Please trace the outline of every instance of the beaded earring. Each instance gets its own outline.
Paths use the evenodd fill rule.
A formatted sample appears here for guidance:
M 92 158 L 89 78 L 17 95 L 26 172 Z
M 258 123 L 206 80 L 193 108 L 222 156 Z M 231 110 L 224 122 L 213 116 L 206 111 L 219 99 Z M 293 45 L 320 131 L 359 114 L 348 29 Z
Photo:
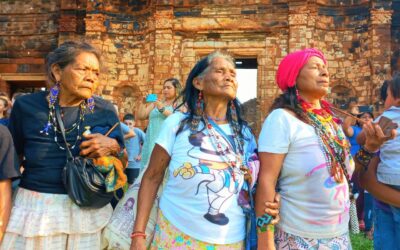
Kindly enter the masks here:
M 192 133 L 192 134 L 197 132 L 197 129 L 201 119 L 202 119 L 203 114 L 204 110 L 204 104 L 203 95 L 201 91 L 199 91 L 198 98 L 196 104 L 196 108 L 195 113 L 191 122 L 190 128 Z
M 94 99 L 95 98 L 91 97 L 86 100 L 87 104 L 87 107 L 91 113 L 93 113 L 95 104 Z
M 50 134 L 48 133 L 52 125 L 52 114 L 55 108 L 55 104 L 57 100 L 59 94 L 60 88 L 60 82 L 56 82 L 54 86 L 50 88 L 48 100 L 49 102 L 49 111 L 48 120 L 46 124 L 42 130 L 39 132 L 42 134 L 46 134 L 46 135 Z

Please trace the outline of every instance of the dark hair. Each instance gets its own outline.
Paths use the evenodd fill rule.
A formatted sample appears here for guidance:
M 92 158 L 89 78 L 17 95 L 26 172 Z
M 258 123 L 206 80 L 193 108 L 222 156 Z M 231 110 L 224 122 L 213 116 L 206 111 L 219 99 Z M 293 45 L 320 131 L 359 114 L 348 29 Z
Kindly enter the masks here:
M 363 112 L 359 114 L 355 117 L 360 118 L 365 114 L 369 114 L 373 120 L 374 118 L 374 116 L 372 112 L 368 111 L 364 112 Z M 356 125 L 360 127 L 362 127 L 362 125 L 357 121 L 356 120 Z
M 388 88 L 390 88 L 391 93 L 393 97 L 393 98 L 398 99 L 400 98 L 400 73 L 396 73 L 391 81 L 388 82 Z
M 83 42 L 67 41 L 62 44 L 57 48 L 53 51 L 48 54 L 45 61 L 46 69 L 47 76 L 49 85 L 51 86 L 55 84 L 56 80 L 53 74 L 51 69 L 52 65 L 57 64 L 62 70 L 68 65 L 74 62 L 76 58 L 80 53 L 84 52 L 91 53 L 96 56 L 100 63 L 100 54 L 97 49 L 96 49 L 91 45 L 89 43 Z
M 389 84 L 389 80 L 385 80 L 382 85 L 380 89 L 380 97 L 383 102 L 386 100 L 387 96 L 387 89 Z
M 281 108 L 289 110 L 295 113 L 296 117 L 302 121 L 308 124 L 309 123 L 306 115 L 301 107 L 297 97 L 297 91 L 295 86 L 293 87 L 288 87 L 286 91 L 275 99 L 270 109 L 270 112 L 274 111 L 273 110 Z
M 123 120 L 130 120 L 134 121 L 135 119 L 134 115 L 130 113 L 124 115 Z
M 182 130 L 185 125 L 189 125 L 193 120 L 196 113 L 196 105 L 199 95 L 200 91 L 194 87 L 193 82 L 195 78 L 204 76 L 212 62 L 216 58 L 223 58 L 230 62 L 235 68 L 235 64 L 233 58 L 229 55 L 221 51 L 216 51 L 199 60 L 191 70 L 187 79 L 185 87 L 182 92 L 182 103 L 175 109 L 177 109 L 183 105 L 186 105 L 189 116 L 181 122 L 181 125 L 178 131 L 178 133 Z M 247 128 L 247 123 L 242 117 L 241 112 L 240 101 L 236 98 L 231 101 L 235 107 L 237 119 L 238 126 L 237 130 L 241 138 L 243 138 L 242 130 L 245 125 Z M 228 107 L 226 116 L 231 125 L 233 124 L 231 110 L 229 107 L 231 103 L 228 103 Z M 202 116 L 200 121 L 204 121 Z

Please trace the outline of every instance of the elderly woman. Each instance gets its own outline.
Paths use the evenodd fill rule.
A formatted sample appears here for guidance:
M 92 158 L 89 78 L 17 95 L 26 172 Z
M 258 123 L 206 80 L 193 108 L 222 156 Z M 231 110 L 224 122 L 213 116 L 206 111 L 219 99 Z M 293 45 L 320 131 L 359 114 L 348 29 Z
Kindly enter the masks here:
M 146 132 L 146 137 L 143 145 L 142 152 L 142 156 L 141 161 L 142 169 L 147 167 L 152 151 L 155 145 L 155 141 L 159 134 L 163 123 L 166 118 L 172 114 L 174 109 L 176 105 L 175 101 L 181 90 L 181 86 L 180 81 L 174 78 L 170 78 L 164 81 L 162 93 L 163 97 L 152 102 L 146 102 L 146 96 L 143 100 L 139 105 L 136 115 L 136 119 L 142 120 L 149 119 L 149 121 Z
M 354 168 L 354 163 L 350 154 L 348 142 L 337 119 L 333 114 L 328 103 L 322 99 L 329 92 L 329 75 L 324 55 L 316 49 L 305 49 L 288 54 L 280 63 L 277 73 L 277 83 L 283 94 L 275 100 L 270 114 L 265 121 L 259 139 L 259 148 L 260 164 L 259 183 L 256 195 L 256 210 L 259 229 L 259 249 L 309 249 L 313 248 L 326 249 L 352 249 L 348 233 L 349 211 L 349 190 L 348 183 Z M 263 215 L 264 201 L 272 201 L 277 189 L 282 198 L 280 212 L 281 218 L 274 235 L 274 228 L 269 225 L 267 220 L 260 220 L 269 216 Z M 370 133 L 365 149 L 376 150 L 376 138 L 370 138 L 374 133 Z M 373 130 L 377 128 L 368 122 L 369 129 Z
M 46 63 L 49 83 L 52 87 L 49 92 L 41 92 L 20 97 L 16 100 L 11 114 L 9 127 L 14 140 L 17 153 L 25 159 L 23 164 L 24 170 L 16 197 L 13 206 L 7 229 L 0 249 L 100 249 L 100 236 L 102 228 L 107 224 L 112 212 L 111 204 L 97 209 L 83 209 L 74 204 L 68 195 L 62 181 L 62 171 L 66 163 L 66 146 L 70 149 L 74 156 L 79 155 L 94 158 L 105 156 L 123 156 L 123 138 L 120 129 L 114 131 L 114 138 L 107 137 L 102 135 L 119 121 L 112 104 L 93 95 L 98 83 L 100 70 L 100 54 L 88 43 L 65 42 L 47 56 Z M 56 110 L 60 110 L 61 116 L 65 129 L 67 143 L 64 142 L 56 116 Z
M 164 122 L 162 130 L 157 140 L 151 157 L 149 166 L 144 174 L 139 192 L 138 211 L 132 235 L 131 249 L 145 249 L 145 231 L 150 212 L 159 186 L 163 179 L 165 170 L 168 177 L 161 198 L 158 219 L 152 244 L 150 249 L 176 249 L 180 248 L 201 249 L 242 249 L 244 245 L 245 231 L 245 216 L 238 200 L 243 186 L 246 169 L 241 167 L 247 155 L 255 150 L 256 144 L 253 136 L 245 121 L 241 117 L 238 100 L 236 98 L 237 85 L 235 65 L 231 57 L 220 52 L 214 52 L 198 62 L 189 74 L 184 92 L 183 103 L 189 109 L 187 114 L 177 112 L 172 115 Z

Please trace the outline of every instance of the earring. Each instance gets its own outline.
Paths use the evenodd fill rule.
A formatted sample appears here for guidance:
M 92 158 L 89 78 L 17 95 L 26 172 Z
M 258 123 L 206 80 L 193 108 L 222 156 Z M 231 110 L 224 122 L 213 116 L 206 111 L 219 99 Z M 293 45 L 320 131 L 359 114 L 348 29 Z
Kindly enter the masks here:
M 49 131 L 52 125 L 51 121 L 52 117 L 52 112 L 55 108 L 55 104 L 58 98 L 59 93 L 60 89 L 60 83 L 58 80 L 54 85 L 54 86 L 50 88 L 49 93 L 48 99 L 49 105 L 49 111 L 48 120 L 46 124 L 42 130 L 40 132 L 41 134 L 45 134 L 48 135 L 49 133 Z
M 195 113 L 192 119 L 190 127 L 192 134 L 196 133 L 197 131 L 198 126 L 203 115 L 204 109 L 204 104 L 203 95 L 201 91 L 199 91 L 198 98 L 196 104 L 196 108 Z
M 94 99 L 95 98 L 91 97 L 86 100 L 87 104 L 87 107 L 91 113 L 93 113 L 95 104 Z

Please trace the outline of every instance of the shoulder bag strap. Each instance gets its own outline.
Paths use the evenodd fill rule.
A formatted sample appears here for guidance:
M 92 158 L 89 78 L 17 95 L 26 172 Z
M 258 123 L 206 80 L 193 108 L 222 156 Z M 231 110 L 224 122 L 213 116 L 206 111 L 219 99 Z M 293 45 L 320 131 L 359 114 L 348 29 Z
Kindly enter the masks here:
M 67 152 L 67 156 L 68 160 L 72 160 L 73 158 L 73 156 L 68 146 L 68 144 L 66 138 L 64 125 L 60 114 L 60 109 L 58 105 L 55 105 L 55 109 L 57 122 L 60 128 L 61 132 L 62 135 L 65 143 L 65 147 Z M 57 136 L 56 134 L 55 136 Z

